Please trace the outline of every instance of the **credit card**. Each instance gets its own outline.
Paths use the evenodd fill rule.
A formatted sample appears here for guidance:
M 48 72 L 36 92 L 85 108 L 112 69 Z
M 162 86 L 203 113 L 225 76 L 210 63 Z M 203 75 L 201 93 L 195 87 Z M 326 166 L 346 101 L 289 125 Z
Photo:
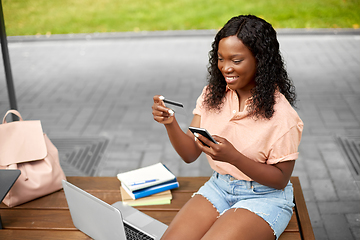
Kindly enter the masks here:
M 165 104 L 165 106 L 173 110 L 175 113 L 183 115 L 186 115 L 185 108 L 184 110 L 184 105 L 180 102 L 175 101 L 164 98 L 166 97 L 160 96 L 160 98 Z

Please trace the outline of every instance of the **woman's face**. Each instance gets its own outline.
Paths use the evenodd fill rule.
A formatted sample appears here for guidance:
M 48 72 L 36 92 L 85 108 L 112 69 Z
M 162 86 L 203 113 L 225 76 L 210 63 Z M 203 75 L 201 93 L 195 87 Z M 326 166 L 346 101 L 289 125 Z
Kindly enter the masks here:
M 256 61 L 251 51 L 235 36 L 230 36 L 220 40 L 218 50 L 218 68 L 222 73 L 229 88 L 238 92 L 249 92 L 255 85 Z

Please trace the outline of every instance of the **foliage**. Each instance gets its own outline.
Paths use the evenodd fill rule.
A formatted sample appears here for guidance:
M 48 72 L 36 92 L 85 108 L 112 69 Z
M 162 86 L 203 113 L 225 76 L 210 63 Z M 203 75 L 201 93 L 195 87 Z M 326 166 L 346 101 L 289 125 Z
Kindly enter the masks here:
M 242 14 L 253 14 L 261 17 L 271 23 L 276 28 L 358 28 L 360 23 L 360 0 L 267 0 L 248 1 L 244 0 L 150 0 L 37 0 L 3 0 L 3 5 L 7 34 L 14 35 L 57 34 L 80 33 L 136 31 L 208 29 L 220 29 L 231 16 Z

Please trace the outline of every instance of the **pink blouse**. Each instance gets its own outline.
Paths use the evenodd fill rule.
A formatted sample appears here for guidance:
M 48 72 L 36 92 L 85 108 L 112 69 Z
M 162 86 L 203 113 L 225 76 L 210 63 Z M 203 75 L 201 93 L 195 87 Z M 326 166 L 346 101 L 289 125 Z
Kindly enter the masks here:
M 243 111 L 239 113 L 239 101 L 235 91 L 228 89 L 227 90 L 224 102 L 220 111 L 213 110 L 209 111 L 202 106 L 206 86 L 197 101 L 196 107 L 193 111 L 193 115 L 201 115 L 201 120 L 200 127 L 205 128 L 213 135 L 217 135 L 226 138 L 241 153 L 254 161 L 267 164 L 275 164 L 284 161 L 298 159 L 298 147 L 300 143 L 303 127 L 303 122 L 284 96 L 280 93 L 276 93 L 276 103 L 274 107 L 275 112 L 270 120 L 261 118 L 256 120 L 247 113 L 248 102 Z M 234 166 L 226 162 L 214 161 L 211 157 L 207 156 L 211 168 L 221 174 L 229 174 L 237 179 L 251 181 L 251 179 Z

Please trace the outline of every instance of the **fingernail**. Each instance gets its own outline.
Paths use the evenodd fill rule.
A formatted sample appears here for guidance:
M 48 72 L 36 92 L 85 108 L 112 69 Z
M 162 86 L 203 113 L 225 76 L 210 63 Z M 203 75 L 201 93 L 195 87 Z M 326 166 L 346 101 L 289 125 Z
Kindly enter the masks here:
M 170 109 L 169 111 L 168 109 L 168 113 L 171 115 L 169 116 L 172 116 L 174 115 L 174 111 Z
M 164 100 L 166 98 L 164 96 L 160 96 L 159 98 L 160 100 Z
M 199 134 L 195 132 L 194 135 L 196 138 L 199 137 Z

